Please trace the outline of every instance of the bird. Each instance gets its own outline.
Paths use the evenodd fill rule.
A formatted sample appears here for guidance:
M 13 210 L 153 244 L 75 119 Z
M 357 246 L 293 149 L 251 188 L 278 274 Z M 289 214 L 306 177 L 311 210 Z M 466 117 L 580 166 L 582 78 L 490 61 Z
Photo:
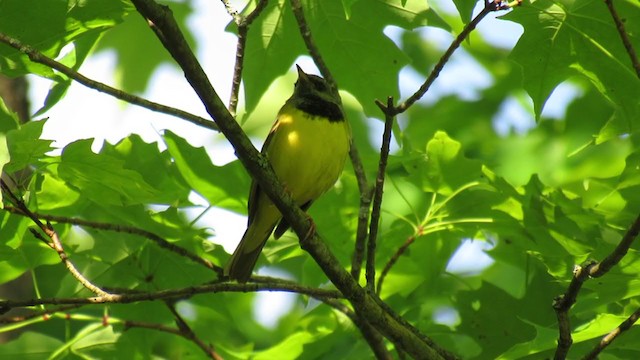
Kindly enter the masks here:
M 351 131 L 343 110 L 338 92 L 333 89 L 326 80 L 319 76 L 306 73 L 296 64 L 298 74 L 293 93 L 281 108 L 262 148 L 261 153 L 265 155 L 278 178 L 303 211 L 307 211 L 314 201 L 333 186 L 341 174 L 351 145 Z M 271 234 L 277 239 L 287 231 L 289 225 L 282 217 L 280 212 L 254 179 L 251 186 L 248 202 L 248 219 L 247 228 L 239 244 L 225 266 L 224 275 L 231 280 L 246 283 L 250 277 L 261 252 Z

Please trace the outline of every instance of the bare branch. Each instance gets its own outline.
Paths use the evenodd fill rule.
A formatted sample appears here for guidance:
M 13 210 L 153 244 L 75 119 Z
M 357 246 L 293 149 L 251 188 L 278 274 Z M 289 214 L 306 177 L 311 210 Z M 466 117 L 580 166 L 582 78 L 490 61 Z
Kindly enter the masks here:
M 27 55 L 32 62 L 43 64 L 64 74 L 70 78 L 87 87 L 107 94 L 131 104 L 137 105 L 150 110 L 174 116 L 183 119 L 200 126 L 217 131 L 217 126 L 211 121 L 179 109 L 156 103 L 112 87 L 103 83 L 93 80 L 66 66 L 46 56 L 31 46 L 22 43 L 18 40 L 0 32 L 0 41 Z
M 404 244 L 398 248 L 398 249 L 388 261 L 385 265 L 379 276 L 376 291 L 379 296 L 382 290 L 383 283 L 388 273 L 395 264 L 396 264 L 399 259 L 406 251 L 412 243 L 416 240 L 419 235 L 415 234 L 409 237 L 408 237 Z
M 632 327 L 640 318 L 640 309 L 638 309 L 633 313 L 623 322 L 615 329 L 601 339 L 601 340 L 586 356 L 581 359 L 585 360 L 593 360 L 597 359 L 598 355 L 617 338 Z
M 627 253 L 633 242 L 637 238 L 640 233 L 640 214 L 630 227 L 617 247 L 601 262 L 590 268 L 589 272 L 589 276 L 594 278 L 603 276 L 605 274 L 614 266 L 618 264 Z
M 179 314 L 174 305 L 171 301 L 168 300 L 164 302 L 168 308 L 173 315 L 180 334 L 184 338 L 189 340 L 196 344 L 206 355 L 212 359 L 217 360 L 222 360 L 222 357 L 217 353 L 212 345 L 204 343 L 204 341 L 198 337 L 181 315 Z
M 104 298 L 109 298 L 113 295 L 95 285 L 83 275 L 80 272 L 70 260 L 63 247 L 60 241 L 57 233 L 53 228 L 50 223 L 44 224 L 30 211 L 22 200 L 13 194 L 5 182 L 0 179 L 0 187 L 4 193 L 8 194 L 10 201 L 19 209 L 31 219 L 50 240 L 50 241 L 45 240 L 40 233 L 32 229 L 32 234 L 37 238 L 44 242 L 50 247 L 57 252 L 58 255 L 62 262 L 73 277 L 86 288 L 98 296 Z
M 601 262 L 590 261 L 582 266 L 576 266 L 572 279 L 566 292 L 562 295 L 556 298 L 553 305 L 558 320 L 559 334 L 559 339 L 554 358 L 555 360 L 565 359 L 572 344 L 571 330 L 568 312 L 575 303 L 578 295 L 584 282 L 591 278 L 600 277 L 604 275 L 626 255 L 633 242 L 640 232 L 640 214 L 629 228 L 616 248 Z
M 558 321 L 559 333 L 558 343 L 554 357 L 555 360 L 565 359 L 573 342 L 571 335 L 571 330 L 570 321 L 568 313 L 570 309 L 576 301 L 577 296 L 583 284 L 589 277 L 589 270 L 596 262 L 590 261 L 581 266 L 576 266 L 573 272 L 573 277 L 567 290 L 564 294 L 554 299 L 553 306 Z
M 65 312 L 69 310 L 76 309 L 82 307 L 82 305 L 75 304 L 73 305 L 66 305 L 62 306 L 52 309 L 48 309 L 31 313 L 32 314 L 17 316 L 0 318 L 0 324 L 7 324 L 27 322 L 28 321 L 35 318 L 40 317 L 44 319 L 48 319 L 50 315 L 61 312 Z M 0 313 L 2 313 L 1 309 Z
M 352 277 L 357 281 L 359 280 L 363 260 L 365 251 L 365 245 L 368 233 L 369 217 L 373 191 L 365 182 L 360 189 L 360 200 L 358 216 L 358 223 L 356 233 L 354 252 L 352 257 L 351 272 Z M 355 176 L 358 177 L 357 171 Z M 354 145 L 351 149 L 355 149 Z
M 640 78 L 640 62 L 627 33 L 625 29 L 624 24 L 617 12 L 615 8 L 612 0 L 603 0 L 607 6 L 616 26 L 618 32 L 631 61 L 631 63 L 635 71 L 638 78 Z
M 417 101 L 422 98 L 439 75 L 444 66 L 455 51 L 476 27 L 485 16 L 492 12 L 507 9 L 520 4 L 522 0 L 517 0 L 507 4 L 500 0 L 485 0 L 485 5 L 482 11 L 467 24 L 459 35 L 454 40 L 435 66 L 425 81 L 415 93 L 402 103 L 393 109 L 395 115 L 404 112 Z
M 320 300 L 326 298 L 337 298 L 342 296 L 334 290 L 329 290 L 307 287 L 293 283 L 281 282 L 276 284 L 266 283 L 249 283 L 243 284 L 235 283 L 221 282 L 177 289 L 171 289 L 152 292 L 127 291 L 126 293 L 116 294 L 112 294 L 109 296 L 58 298 L 46 298 L 22 300 L 0 300 L 0 314 L 3 314 L 12 309 L 17 308 L 21 308 L 39 305 L 71 305 L 94 304 L 117 303 L 123 304 L 146 301 L 150 301 L 172 299 L 186 299 L 198 294 L 207 293 L 234 292 L 244 292 L 242 293 L 269 291 L 288 292 L 306 295 Z
M 392 130 L 395 117 L 392 112 L 394 106 L 392 97 L 388 97 L 386 107 L 378 102 L 377 103 L 385 115 L 385 126 L 384 128 L 379 163 L 375 186 L 371 216 L 371 220 L 369 226 L 369 236 L 367 246 L 367 257 L 366 272 L 367 288 L 371 293 L 375 293 L 375 254 L 377 237 L 381 212 L 382 199 L 387 162 L 389 154 Z
M 230 113 L 236 117 L 236 113 L 239 96 L 239 92 L 242 76 L 244 58 L 247 35 L 249 27 L 264 9 L 269 1 L 265 0 L 259 0 L 254 10 L 251 11 L 246 17 L 241 15 L 235 10 L 230 10 L 230 6 L 226 0 L 222 0 L 227 10 L 234 19 L 234 21 L 238 27 L 238 38 L 236 50 L 236 61 L 234 67 L 234 71 L 232 83 L 231 94 L 228 108 Z
M 300 0 L 290 0 L 293 12 L 299 27 L 300 33 L 309 52 L 323 77 L 331 86 L 333 91 L 337 94 L 337 84 L 324 60 L 321 55 L 321 54 L 312 37 L 311 32 L 305 17 Z
M 351 319 L 352 322 L 357 326 L 365 340 L 369 345 L 377 359 L 382 360 L 391 360 L 392 358 L 385 346 L 384 339 L 381 335 L 372 325 L 368 323 L 366 319 L 356 314 L 340 301 L 333 299 L 323 299 L 322 301 L 326 304 L 341 312 Z

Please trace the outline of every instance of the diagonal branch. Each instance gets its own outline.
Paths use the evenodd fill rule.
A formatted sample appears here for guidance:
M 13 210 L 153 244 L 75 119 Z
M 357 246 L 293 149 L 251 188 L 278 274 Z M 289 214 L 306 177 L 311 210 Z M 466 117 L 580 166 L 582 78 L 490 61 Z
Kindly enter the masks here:
M 417 101 L 424 96 L 438 76 L 446 63 L 457 49 L 483 19 L 491 12 L 508 9 L 521 4 L 522 0 L 516 0 L 510 3 L 507 3 L 501 0 L 485 0 L 485 5 L 482 11 L 467 24 L 459 35 L 454 40 L 439 60 L 425 81 L 415 93 L 402 103 L 393 109 L 395 115 L 405 112 L 410 107 Z
M 50 240 L 46 240 L 39 232 L 34 229 L 30 229 L 33 235 L 45 243 L 51 248 L 56 251 L 61 261 L 65 266 L 71 275 L 82 285 L 96 295 L 103 298 L 111 298 L 113 295 L 96 286 L 81 273 L 70 260 L 64 249 L 57 233 L 53 228 L 50 223 L 44 224 L 29 210 L 24 202 L 12 192 L 5 182 L 0 179 L 0 187 L 3 193 L 7 194 L 10 202 L 14 204 L 18 209 L 29 217 Z
M 613 19 L 616 26 L 618 32 L 629 57 L 630 57 L 631 63 L 635 71 L 638 78 L 640 78 L 640 62 L 627 33 L 625 29 L 624 22 L 619 16 L 615 8 L 612 0 L 604 0 Z
M 211 121 L 182 110 L 150 101 L 138 96 L 128 93 L 105 84 L 91 79 L 55 60 L 46 56 L 33 47 L 22 43 L 18 40 L 0 32 L 0 42 L 10 46 L 22 53 L 27 55 L 32 62 L 42 64 L 58 71 L 64 74 L 70 78 L 87 87 L 107 94 L 131 104 L 137 105 L 150 110 L 178 117 L 200 126 L 217 131 L 215 124 Z
M 165 304 L 174 317 L 179 333 L 179 335 L 192 342 L 196 344 L 206 355 L 212 359 L 217 360 L 222 360 L 222 357 L 215 351 L 214 347 L 210 344 L 206 344 L 203 340 L 199 338 L 180 314 L 178 312 L 174 305 L 171 301 L 167 300 Z
M 594 278 L 603 276 L 625 256 L 634 241 L 640 233 L 640 214 L 629 228 L 618 245 L 602 262 L 590 261 L 581 266 L 576 266 L 572 279 L 565 293 L 554 299 L 553 307 L 556 313 L 558 321 L 559 334 L 558 345 L 554 357 L 555 360 L 565 359 L 572 344 L 571 329 L 569 315 L 569 311 L 576 301 L 583 284 L 590 278 Z
M 598 355 L 617 338 L 632 327 L 640 318 L 640 309 L 638 309 L 633 313 L 615 329 L 601 339 L 601 340 L 586 356 L 581 359 L 585 360 L 593 360 L 597 359 Z
M 337 84 L 323 58 L 318 47 L 316 45 L 312 37 L 311 32 L 303 12 L 302 5 L 300 0 L 290 0 L 291 7 L 299 27 L 300 33 L 309 52 L 323 77 L 331 86 L 333 91 L 337 93 Z

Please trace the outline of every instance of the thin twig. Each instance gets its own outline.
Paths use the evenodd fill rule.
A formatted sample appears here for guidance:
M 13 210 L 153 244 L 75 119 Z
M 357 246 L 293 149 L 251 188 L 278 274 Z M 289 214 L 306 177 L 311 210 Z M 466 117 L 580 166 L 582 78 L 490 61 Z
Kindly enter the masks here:
M 168 241 L 156 234 L 137 227 L 122 225 L 85 220 L 77 218 L 72 218 L 41 214 L 32 212 L 36 218 L 59 223 L 64 223 L 102 230 L 131 234 L 138 235 L 148 239 L 154 242 L 160 247 L 187 258 L 205 267 L 214 271 L 219 275 L 222 275 L 222 268 L 199 256 L 182 247 L 176 245 Z M 9 206 L 5 206 L 4 210 L 18 215 L 29 216 L 18 208 Z
M 640 214 L 635 220 L 626 233 L 621 241 L 617 246 L 612 253 L 611 253 L 601 262 L 590 268 L 589 272 L 589 276 L 595 278 L 600 277 L 607 273 L 612 267 L 618 264 L 627 253 L 633 242 L 637 238 L 640 233 Z
M 412 243 L 416 240 L 419 235 L 415 234 L 409 237 L 408 237 L 404 244 L 398 248 L 398 249 L 385 265 L 379 276 L 376 291 L 378 295 L 381 293 L 383 284 L 386 277 L 388 273 L 391 269 L 396 263 L 399 259 L 406 251 Z
M 624 26 L 624 22 L 622 20 L 619 16 L 615 8 L 612 0 L 603 0 L 607 6 L 616 26 L 618 32 L 626 50 L 629 56 L 633 67 L 635 71 L 638 78 L 640 78 L 640 62 L 627 33 Z
M 208 293 L 237 292 L 247 293 L 252 292 L 288 292 L 306 295 L 320 300 L 326 298 L 337 298 L 342 296 L 337 291 L 307 287 L 302 285 L 281 283 L 276 284 L 260 283 L 248 283 L 244 284 L 223 282 L 189 287 L 177 289 L 161 290 L 152 292 L 130 291 L 105 297 L 101 296 L 91 297 L 51 298 L 45 298 L 21 300 L 0 300 L 0 314 L 3 314 L 12 309 L 28 307 L 39 305 L 71 305 L 117 303 L 122 304 L 146 301 L 150 301 L 170 299 L 186 299 L 198 294 Z
M 633 313 L 615 329 L 601 339 L 601 340 L 586 356 L 581 359 L 586 360 L 593 360 L 597 359 L 598 355 L 608 346 L 616 339 L 626 331 L 630 329 L 640 318 L 640 309 L 638 309 Z
M 231 8 L 227 1 L 223 0 L 228 11 L 233 18 L 238 28 L 238 36 L 233 77 L 232 82 L 231 94 L 228 108 L 230 112 L 235 118 L 236 114 L 239 96 L 239 92 L 242 76 L 247 35 L 249 27 L 264 9 L 269 1 L 265 0 L 259 0 L 254 10 L 251 11 L 247 16 L 243 16 L 234 10 L 230 10 Z
M 395 117 L 390 110 L 394 108 L 393 97 L 388 97 L 386 106 L 380 106 L 385 115 L 385 125 L 383 133 L 378 170 L 375 183 L 375 187 L 372 204 L 371 219 L 369 226 L 369 235 L 367 245 L 367 252 L 366 275 L 367 287 L 371 293 L 375 293 L 375 257 L 377 236 L 379 227 L 380 218 L 385 175 L 390 148 L 392 130 Z
M 229 1 L 230 0 L 221 0 L 228 14 L 233 18 L 235 22 L 238 22 L 240 17 L 240 15 L 238 11 L 233 7 Z
M 590 278 L 594 278 L 603 276 L 625 256 L 634 241 L 640 233 L 640 214 L 629 228 L 616 248 L 601 262 L 590 261 L 582 266 L 576 266 L 573 277 L 566 292 L 562 295 L 556 298 L 553 305 L 558 320 L 559 336 L 558 343 L 554 357 L 555 360 L 560 360 L 565 359 L 572 344 L 571 330 L 568 312 L 575 303 L 584 282 Z
M 180 335 L 196 344 L 209 357 L 214 360 L 222 360 L 222 357 L 215 351 L 214 347 L 210 344 L 206 344 L 203 340 L 199 338 L 180 314 L 175 307 L 174 303 L 166 299 L 165 304 L 174 317 L 177 326 L 180 332 Z
M 40 233 L 32 229 L 32 234 L 37 238 L 41 240 L 54 250 L 56 251 L 59 257 L 71 275 L 82 285 L 96 295 L 103 298 L 109 298 L 113 295 L 95 285 L 83 275 L 80 272 L 70 260 L 63 247 L 60 241 L 57 233 L 53 228 L 50 223 L 44 224 L 29 210 L 25 203 L 12 192 L 4 181 L 0 179 L 0 187 L 3 192 L 9 195 L 10 201 L 22 212 L 27 215 L 50 240 L 50 241 L 45 240 Z
M 521 0 L 514 1 L 512 4 L 507 4 L 500 0 L 485 0 L 485 5 L 482 11 L 467 24 L 459 35 L 454 40 L 435 66 L 425 81 L 415 93 L 402 103 L 393 109 L 394 115 L 396 115 L 404 112 L 417 101 L 422 98 L 439 75 L 444 66 L 455 51 L 476 27 L 485 16 L 492 12 L 507 9 L 515 5 L 519 5 Z
M 305 17 L 300 0 L 290 0 L 293 13 L 298 25 L 301 35 L 309 53 L 313 59 L 323 77 L 331 86 L 333 91 L 337 94 L 337 84 L 323 58 L 318 47 L 316 45 Z
M 32 314 L 10 317 L 0 318 L 0 324 L 9 324 L 25 322 L 35 318 L 40 317 L 44 319 L 48 319 L 50 315 L 57 313 L 80 308 L 82 305 L 75 304 L 73 305 L 66 305 L 54 308 L 55 309 L 47 309 L 31 313 Z
M 359 280 L 361 271 L 362 264 L 364 257 L 366 240 L 368 235 L 370 208 L 372 200 L 372 194 L 374 189 L 367 186 L 368 188 L 360 190 L 360 200 L 358 218 L 354 251 L 352 258 L 351 269 L 351 274 L 354 279 Z
M 183 119 L 200 126 L 217 131 L 217 126 L 211 121 L 179 109 L 171 107 L 150 101 L 138 96 L 128 93 L 105 84 L 91 79 L 53 59 L 46 56 L 31 46 L 22 43 L 18 40 L 0 32 L 0 41 L 27 55 L 32 62 L 43 64 L 64 74 L 70 78 L 87 87 L 107 94 L 124 101 L 157 112 L 163 113 Z
M 596 264 L 592 261 L 589 261 L 581 266 L 576 266 L 573 272 L 573 277 L 565 294 L 561 295 L 554 299 L 553 306 L 558 322 L 559 334 L 558 343 L 554 356 L 554 360 L 561 360 L 565 359 L 573 342 L 571 335 L 570 319 L 568 313 L 570 309 L 576 301 L 579 292 L 583 284 L 589 277 L 589 269 Z

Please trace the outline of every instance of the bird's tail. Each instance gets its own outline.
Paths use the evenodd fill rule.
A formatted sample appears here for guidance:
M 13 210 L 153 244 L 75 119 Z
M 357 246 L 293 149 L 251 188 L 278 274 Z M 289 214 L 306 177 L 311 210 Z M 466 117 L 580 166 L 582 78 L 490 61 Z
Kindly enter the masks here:
M 250 277 L 254 267 L 264 246 L 275 226 L 275 223 L 269 226 L 259 226 L 259 224 L 253 224 L 249 226 L 243 236 L 241 241 L 226 265 L 224 273 L 232 280 L 236 280 L 241 283 L 247 282 Z

